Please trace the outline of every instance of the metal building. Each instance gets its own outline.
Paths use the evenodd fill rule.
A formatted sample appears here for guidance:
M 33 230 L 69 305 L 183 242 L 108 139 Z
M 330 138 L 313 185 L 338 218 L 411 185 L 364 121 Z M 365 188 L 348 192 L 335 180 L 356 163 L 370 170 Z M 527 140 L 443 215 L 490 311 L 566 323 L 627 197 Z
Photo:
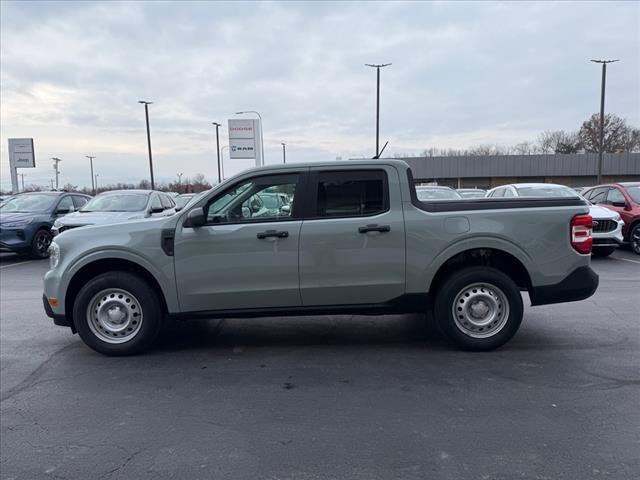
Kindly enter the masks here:
M 598 154 L 545 154 L 541 155 L 466 156 L 456 157 L 409 157 L 401 159 L 410 164 L 416 183 L 435 182 L 453 187 L 467 187 L 490 188 L 508 183 L 533 182 L 556 183 L 571 186 L 590 186 L 595 184 Z M 603 182 L 626 181 L 640 181 L 640 153 L 618 153 L 603 155 Z

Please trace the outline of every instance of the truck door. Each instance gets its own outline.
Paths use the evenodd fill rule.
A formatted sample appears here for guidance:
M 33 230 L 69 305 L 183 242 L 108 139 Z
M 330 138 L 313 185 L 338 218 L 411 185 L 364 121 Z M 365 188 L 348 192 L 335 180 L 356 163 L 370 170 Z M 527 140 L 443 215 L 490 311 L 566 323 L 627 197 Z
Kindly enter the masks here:
M 179 224 L 175 234 L 175 270 L 178 293 L 181 309 L 187 312 L 214 310 L 280 307 L 295 307 L 301 305 L 298 275 L 298 252 L 299 234 L 302 222 L 296 200 L 299 196 L 299 183 L 303 175 L 296 171 L 284 174 L 265 174 L 240 180 L 209 200 L 204 207 L 207 223 L 202 227 L 186 228 Z M 291 205 L 277 209 L 264 209 L 260 194 L 281 193 L 291 199 Z
M 318 167 L 310 169 L 309 182 L 309 207 L 302 226 L 300 242 L 300 289 L 303 306 L 368 304 L 386 302 L 405 293 L 405 232 L 398 172 L 391 166 L 382 166 L 364 170 L 351 167 Z

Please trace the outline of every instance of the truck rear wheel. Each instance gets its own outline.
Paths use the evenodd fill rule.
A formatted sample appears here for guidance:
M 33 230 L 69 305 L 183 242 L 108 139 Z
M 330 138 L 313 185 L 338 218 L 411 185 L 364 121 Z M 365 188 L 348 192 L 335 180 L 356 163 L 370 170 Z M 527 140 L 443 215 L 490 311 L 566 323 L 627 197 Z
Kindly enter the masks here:
M 145 280 L 131 273 L 118 271 L 101 274 L 88 282 L 79 292 L 73 305 L 73 317 L 76 329 L 84 342 L 95 351 L 110 356 L 132 355 L 144 351 L 154 343 L 160 331 L 163 315 L 158 296 Z
M 434 306 L 435 319 L 443 333 L 451 340 L 464 349 L 484 351 L 498 348 L 512 338 L 520 326 L 523 315 L 523 304 L 519 289 L 510 277 L 495 269 L 490 267 L 469 267 L 456 272 L 447 278 L 437 291 Z

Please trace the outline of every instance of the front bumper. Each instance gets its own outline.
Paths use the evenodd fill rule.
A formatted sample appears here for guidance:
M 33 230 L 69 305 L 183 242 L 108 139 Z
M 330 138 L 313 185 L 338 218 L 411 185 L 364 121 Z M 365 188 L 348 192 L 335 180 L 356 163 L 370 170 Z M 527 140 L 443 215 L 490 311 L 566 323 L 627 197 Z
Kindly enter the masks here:
M 50 305 L 46 295 L 43 293 L 42 299 L 45 312 L 48 317 L 53 319 L 54 324 L 59 326 L 63 326 L 70 327 L 75 331 L 74 325 L 68 320 L 64 314 L 58 314 L 54 313 L 52 308 Z
M 20 252 L 30 248 L 30 236 L 27 231 L 21 228 L 0 228 L 0 251 Z
M 532 305 L 541 305 L 577 301 L 585 299 L 594 294 L 597 289 L 599 282 L 599 276 L 588 266 L 583 266 L 577 268 L 560 282 L 556 284 L 537 287 L 532 287 L 529 293 Z
M 592 235 L 594 247 L 617 247 L 623 243 L 623 228 L 624 224 L 621 220 L 616 222 L 617 224 L 616 229 L 606 232 L 601 232 L 593 231 Z

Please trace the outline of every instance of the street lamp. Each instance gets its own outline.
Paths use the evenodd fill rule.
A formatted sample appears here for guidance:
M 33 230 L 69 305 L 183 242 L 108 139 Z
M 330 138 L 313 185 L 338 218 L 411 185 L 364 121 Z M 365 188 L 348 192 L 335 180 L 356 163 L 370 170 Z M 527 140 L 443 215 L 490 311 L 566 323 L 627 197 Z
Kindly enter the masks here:
M 86 155 L 84 156 L 90 160 L 91 173 L 92 187 L 93 195 L 97 194 L 96 193 L 96 189 L 94 181 L 93 166 L 93 159 L 97 157 L 96 156 L 92 156 Z
M 153 190 L 155 189 L 154 180 L 152 158 L 151 145 L 150 134 L 149 121 L 148 106 L 154 102 L 143 101 L 145 100 L 139 100 L 138 103 L 143 104 L 145 108 L 146 126 L 147 131 L 148 151 L 150 172 L 151 184 L 151 189 Z
M 376 118 L 376 155 L 374 158 L 378 159 L 380 154 L 379 147 L 379 119 L 380 97 L 380 69 L 393 64 L 389 63 L 387 64 L 365 64 L 365 66 L 376 68 L 377 72 L 377 85 Z
M 244 114 L 253 113 L 257 115 L 259 117 L 260 121 L 260 126 L 261 146 L 261 165 L 264 165 L 264 144 L 263 133 L 262 122 L 262 118 L 259 112 L 255 111 L 240 111 L 235 113 L 237 114 L 235 115 L 240 115 Z
M 286 164 L 286 145 L 283 141 L 281 144 L 283 149 L 283 164 Z
M 219 138 L 219 128 L 221 124 L 216 122 L 212 122 L 212 125 L 214 125 L 216 130 L 216 146 L 217 156 L 218 178 L 218 183 L 221 183 L 222 179 L 221 170 L 220 153 Z
M 606 73 L 606 68 L 608 63 L 613 63 L 620 60 L 599 60 L 591 59 L 590 62 L 602 64 L 601 96 L 600 114 L 599 151 L 597 173 L 597 184 L 602 183 L 602 168 L 604 144 L 604 119 L 605 97 Z
M 95 174 L 95 186 L 97 192 L 98 186 L 98 178 L 99 174 Z
M 56 191 L 58 190 L 59 182 L 59 167 L 58 165 L 62 160 L 56 157 L 50 157 L 52 158 L 50 159 L 54 161 L 54 168 L 56 176 L 55 175 Z

